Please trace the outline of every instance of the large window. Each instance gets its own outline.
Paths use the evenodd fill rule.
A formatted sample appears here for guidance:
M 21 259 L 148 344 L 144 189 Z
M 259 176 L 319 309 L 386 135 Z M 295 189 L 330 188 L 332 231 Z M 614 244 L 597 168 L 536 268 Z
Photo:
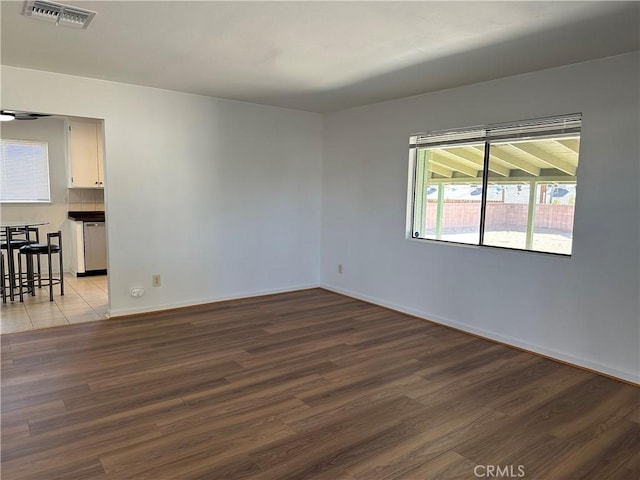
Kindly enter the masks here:
M 412 191 L 410 236 L 414 238 L 545 252 L 570 255 L 572 250 L 573 227 L 581 124 L 581 114 L 566 116 L 414 135 L 410 139 L 410 156 L 412 180 Z
M 48 146 L 46 142 L 1 139 L 0 144 L 0 203 L 31 203 L 50 202 L 49 166 L 48 161 Z

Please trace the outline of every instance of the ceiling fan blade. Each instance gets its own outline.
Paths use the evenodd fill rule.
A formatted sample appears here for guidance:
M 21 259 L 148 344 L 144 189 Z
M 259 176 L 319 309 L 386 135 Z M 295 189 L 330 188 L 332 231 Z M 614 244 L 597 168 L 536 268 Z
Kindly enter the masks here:
M 5 114 L 11 115 L 17 120 L 35 120 L 39 118 L 47 117 L 52 116 L 48 114 L 44 114 L 29 112 L 24 112 L 8 110 L 2 110 L 0 113 Z

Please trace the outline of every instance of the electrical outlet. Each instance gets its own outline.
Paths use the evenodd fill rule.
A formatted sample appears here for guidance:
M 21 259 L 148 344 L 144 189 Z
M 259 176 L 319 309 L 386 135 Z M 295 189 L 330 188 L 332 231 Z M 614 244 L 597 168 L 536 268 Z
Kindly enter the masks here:
M 152 277 L 152 284 L 154 287 L 161 286 L 161 275 L 159 274 L 154 274 Z
M 130 295 L 133 297 L 142 297 L 144 294 L 144 289 L 142 288 L 132 288 L 130 291 Z
M 338 264 L 338 267 L 337 268 L 338 274 L 342 274 L 343 272 L 343 264 Z

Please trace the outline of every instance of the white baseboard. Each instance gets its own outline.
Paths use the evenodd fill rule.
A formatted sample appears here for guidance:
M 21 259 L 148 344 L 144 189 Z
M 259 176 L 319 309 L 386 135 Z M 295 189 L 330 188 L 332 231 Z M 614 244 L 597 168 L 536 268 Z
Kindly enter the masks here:
M 246 292 L 241 292 L 232 294 L 215 296 L 197 299 L 193 299 L 181 302 L 177 302 L 147 306 L 136 308 L 129 308 L 113 309 L 108 312 L 109 319 L 122 316 L 146 313 L 150 313 L 178 308 L 188 307 L 237 299 L 262 296 L 321 287 L 317 284 L 304 284 L 300 285 Z
M 560 352 L 481 328 L 400 305 L 378 298 L 334 286 L 323 284 L 305 284 L 272 289 L 237 293 L 156 305 L 137 308 L 127 308 L 111 310 L 108 315 L 111 318 L 129 315 L 148 313 L 178 308 L 194 306 L 223 301 L 282 293 L 313 288 L 321 288 L 414 316 L 432 322 L 450 327 L 482 337 L 519 348 L 573 365 L 591 370 L 635 384 L 640 384 L 640 373 L 623 370 Z
M 640 384 L 640 373 L 636 372 L 623 370 L 569 355 L 562 352 L 549 349 L 514 338 L 502 335 L 496 332 L 480 328 L 460 322 L 455 321 L 422 311 L 395 304 L 382 299 L 325 284 L 319 284 L 321 288 L 381 306 L 439 324 L 447 326 L 485 338 L 509 345 L 569 364 L 587 369 L 636 384 Z

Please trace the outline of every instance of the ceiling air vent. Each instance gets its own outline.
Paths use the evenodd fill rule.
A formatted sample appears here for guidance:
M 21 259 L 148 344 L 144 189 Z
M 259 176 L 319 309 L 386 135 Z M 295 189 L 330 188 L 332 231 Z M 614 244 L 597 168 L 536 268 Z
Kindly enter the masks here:
M 26 16 L 56 24 L 58 26 L 64 26 L 82 29 L 86 29 L 96 13 L 91 11 L 78 8 L 41 0 L 30 0 L 25 3 L 24 15 Z

